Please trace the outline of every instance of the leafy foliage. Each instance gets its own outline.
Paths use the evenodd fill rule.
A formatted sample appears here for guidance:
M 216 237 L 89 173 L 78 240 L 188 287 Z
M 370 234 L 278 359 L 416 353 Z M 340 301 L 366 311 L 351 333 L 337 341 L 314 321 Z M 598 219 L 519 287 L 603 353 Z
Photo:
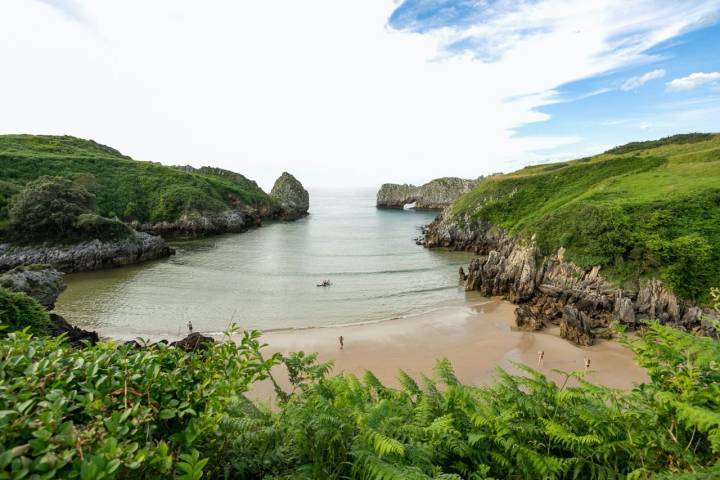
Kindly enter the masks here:
M 387 387 L 373 374 L 328 376 L 331 364 L 317 362 L 317 355 L 295 354 L 262 359 L 257 332 L 246 333 L 238 343 L 228 341 L 191 354 L 159 344 L 139 348 L 106 343 L 74 351 L 61 340 L 35 339 L 21 331 L 0 340 L 0 478 L 94 478 L 377 479 L 470 479 L 515 478 L 585 479 L 716 478 L 720 465 L 720 343 L 654 323 L 649 325 L 642 336 L 623 340 L 636 352 L 638 362 L 648 370 L 650 381 L 627 392 L 589 384 L 580 373 L 566 373 L 559 385 L 532 369 L 521 365 L 521 376 L 499 370 L 496 384 L 481 387 L 462 385 L 448 360 L 439 360 L 432 378 L 415 379 L 400 371 L 398 388 Z M 289 375 L 291 390 L 280 395 L 274 410 L 258 406 L 243 396 L 255 381 L 267 378 L 280 390 L 271 373 L 280 362 Z
M 607 278 L 636 289 L 639 279 L 657 275 L 682 298 L 706 302 L 709 289 L 720 281 L 720 135 L 692 134 L 624 146 L 594 157 L 553 164 L 531 166 L 510 174 L 489 177 L 453 205 L 451 215 L 460 223 L 485 222 L 500 226 L 513 235 L 525 238 L 535 235 L 538 245 L 545 254 L 552 254 L 561 246 L 566 247 L 566 258 L 583 267 L 601 265 Z
M 216 456 L 226 451 L 220 446 L 228 440 L 221 435 L 220 420 L 229 406 L 240 398 L 252 382 L 265 377 L 273 359 L 264 362 L 258 355 L 257 333 L 248 333 L 238 343 L 228 342 L 188 355 L 181 350 L 159 344 L 139 349 L 106 343 L 76 351 L 61 340 L 33 339 L 26 333 L 14 332 L 0 342 L 0 478 L 178 478 L 198 480 L 209 459 L 220 465 L 226 460 Z M 196 445 L 202 445 L 204 455 L 201 459 Z

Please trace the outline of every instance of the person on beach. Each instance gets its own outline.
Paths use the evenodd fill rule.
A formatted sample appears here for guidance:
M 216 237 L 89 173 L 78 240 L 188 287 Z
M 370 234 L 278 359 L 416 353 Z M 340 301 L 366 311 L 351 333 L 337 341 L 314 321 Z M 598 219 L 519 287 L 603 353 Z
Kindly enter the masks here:
M 339 340 L 340 348 L 341 349 L 345 348 L 344 347 L 344 339 L 342 335 L 337 339 Z
M 190 333 L 194 332 L 193 331 L 193 326 L 191 321 L 188 321 L 188 322 L 187 326 Z
M 584 363 L 585 371 L 588 371 L 590 367 L 590 359 L 589 357 L 585 357 L 584 359 Z
M 538 366 L 542 367 L 544 364 L 544 351 L 540 350 L 539 352 L 538 350 Z

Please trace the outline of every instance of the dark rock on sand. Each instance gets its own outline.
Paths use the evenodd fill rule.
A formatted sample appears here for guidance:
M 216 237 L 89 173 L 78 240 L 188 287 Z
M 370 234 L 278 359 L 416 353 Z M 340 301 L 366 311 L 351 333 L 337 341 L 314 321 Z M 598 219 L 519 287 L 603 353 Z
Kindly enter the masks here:
M 190 334 L 186 337 L 180 340 L 170 343 L 170 346 L 176 347 L 188 352 L 192 352 L 198 350 L 208 349 L 216 341 L 211 337 L 205 336 L 199 333 L 195 332 Z

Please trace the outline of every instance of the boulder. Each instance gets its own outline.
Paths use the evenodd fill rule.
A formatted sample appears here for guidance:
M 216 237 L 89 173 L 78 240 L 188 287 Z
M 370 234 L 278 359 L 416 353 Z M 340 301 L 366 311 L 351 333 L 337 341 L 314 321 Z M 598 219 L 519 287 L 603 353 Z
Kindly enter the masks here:
M 63 274 L 47 265 L 38 264 L 36 265 L 20 266 L 0 275 L 0 287 L 17 292 L 22 292 L 35 299 L 44 307 L 48 310 L 52 310 L 59 295 L 65 290 L 66 286 L 63 280 Z
M 278 202 L 281 208 L 280 216 L 284 219 L 291 220 L 300 218 L 308 214 L 309 206 L 309 193 L 303 186 L 294 176 L 287 172 L 284 172 L 276 181 L 271 191 L 270 196 Z
M 190 334 L 186 337 L 180 340 L 170 343 L 171 346 L 182 349 L 186 352 L 192 352 L 198 350 L 203 350 L 209 348 L 216 341 L 212 338 L 196 332 Z
M 560 336 L 582 346 L 589 346 L 593 345 L 594 339 L 587 317 L 585 313 L 572 306 L 568 305 L 563 309 L 563 315 L 560 326 Z
M 75 348 L 83 348 L 87 342 L 91 345 L 95 345 L 100 339 L 96 331 L 87 331 L 74 326 L 69 323 L 61 316 L 52 312 L 50 315 L 50 320 L 49 331 L 52 336 L 58 336 L 65 333 L 68 342 Z

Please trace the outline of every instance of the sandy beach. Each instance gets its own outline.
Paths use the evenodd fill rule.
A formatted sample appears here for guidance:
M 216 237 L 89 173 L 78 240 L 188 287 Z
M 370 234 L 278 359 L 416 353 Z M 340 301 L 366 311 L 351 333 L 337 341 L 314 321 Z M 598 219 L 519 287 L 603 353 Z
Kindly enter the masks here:
M 524 363 L 534 367 L 556 380 L 561 377 L 552 369 L 567 371 L 584 370 L 584 357 L 591 358 L 591 369 L 587 376 L 590 381 L 617 388 L 628 388 L 647 379 L 645 371 L 634 362 L 632 354 L 625 346 L 613 341 L 602 341 L 591 347 L 579 347 L 559 337 L 555 328 L 540 332 L 523 332 L 514 329 L 514 304 L 498 299 L 472 302 L 467 305 L 442 308 L 421 315 L 367 324 L 266 332 L 261 340 L 269 345 L 263 352 L 267 355 L 277 352 L 287 353 L 295 351 L 318 352 L 320 361 L 334 360 L 333 374 L 345 372 L 361 375 L 367 370 L 372 370 L 385 385 L 397 386 L 396 376 L 399 368 L 416 377 L 423 373 L 430 376 L 436 360 L 445 356 L 451 361 L 460 380 L 469 384 L 488 384 L 492 382 L 498 366 L 515 372 L 512 362 Z M 262 401 L 273 401 L 273 392 L 269 382 L 260 382 L 251 393 L 252 398 Z M 283 387 L 288 385 L 283 367 L 276 367 L 274 375 Z M 537 355 L 540 350 L 545 351 L 544 366 L 537 367 Z M 337 338 L 343 335 L 345 346 L 340 350 Z

